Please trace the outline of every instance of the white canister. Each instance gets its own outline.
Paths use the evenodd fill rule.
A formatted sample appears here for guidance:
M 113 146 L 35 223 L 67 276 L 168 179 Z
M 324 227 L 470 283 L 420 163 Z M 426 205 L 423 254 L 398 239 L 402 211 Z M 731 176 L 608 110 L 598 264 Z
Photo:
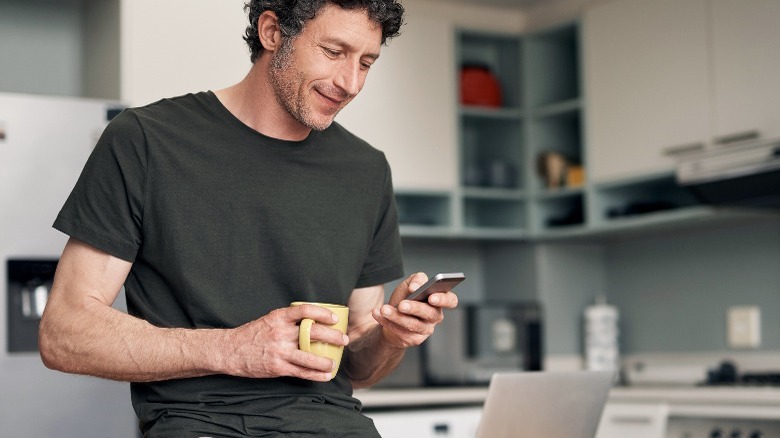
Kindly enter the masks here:
M 619 312 L 615 306 L 608 305 L 604 299 L 600 297 L 595 304 L 587 307 L 584 313 L 584 333 L 585 365 L 587 370 L 618 370 L 620 363 L 618 342 L 619 334 L 618 326 Z

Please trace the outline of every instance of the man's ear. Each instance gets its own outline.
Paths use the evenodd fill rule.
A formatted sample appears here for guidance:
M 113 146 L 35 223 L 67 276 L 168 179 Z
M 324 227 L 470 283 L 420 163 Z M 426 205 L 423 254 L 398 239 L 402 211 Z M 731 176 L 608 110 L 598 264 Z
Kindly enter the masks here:
M 272 11 L 265 11 L 259 16 L 257 25 L 260 42 L 266 50 L 275 51 L 281 44 L 282 37 L 280 28 L 276 14 Z

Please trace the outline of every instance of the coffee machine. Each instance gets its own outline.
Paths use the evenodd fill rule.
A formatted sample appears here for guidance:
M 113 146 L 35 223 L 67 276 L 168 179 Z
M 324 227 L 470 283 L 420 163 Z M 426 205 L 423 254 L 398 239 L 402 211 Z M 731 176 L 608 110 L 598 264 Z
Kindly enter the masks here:
M 430 386 L 457 385 L 487 385 L 495 372 L 528 371 L 542 370 L 543 318 L 541 305 L 537 302 L 485 302 L 487 303 L 462 304 L 456 309 L 450 310 L 433 335 L 423 344 L 422 357 L 425 384 Z

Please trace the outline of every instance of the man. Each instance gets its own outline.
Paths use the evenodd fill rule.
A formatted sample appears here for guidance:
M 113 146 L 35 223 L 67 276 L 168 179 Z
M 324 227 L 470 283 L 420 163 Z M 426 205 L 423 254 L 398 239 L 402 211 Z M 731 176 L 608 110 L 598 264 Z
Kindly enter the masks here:
M 395 0 L 255 1 L 248 4 L 250 25 L 246 35 L 254 64 L 242 82 L 226 89 L 187 95 L 124 111 L 108 125 L 54 226 L 71 236 L 63 252 L 40 330 L 40 353 L 48 368 L 131 382 L 132 401 L 145 437 L 231 436 L 378 436 L 370 420 L 360 414 L 360 402 L 351 397 L 352 387 L 368 387 L 393 370 L 407 347 L 422 344 L 442 318 L 442 308 L 455 308 L 458 299 L 451 292 L 435 294 L 424 304 L 403 299 L 427 279 L 421 272 L 404 279 L 384 306 L 383 284 L 403 275 L 396 212 L 389 170 L 384 156 L 332 121 L 336 114 L 358 94 L 386 39 L 397 35 L 404 10 Z M 304 317 L 316 320 L 311 338 L 347 348 L 338 374 L 332 377 L 333 361 L 298 350 L 298 325 Z M 348 336 L 325 326 L 334 323 L 334 313 L 316 306 L 288 307 L 293 300 L 349 304 Z M 124 283 L 129 315 L 110 308 Z

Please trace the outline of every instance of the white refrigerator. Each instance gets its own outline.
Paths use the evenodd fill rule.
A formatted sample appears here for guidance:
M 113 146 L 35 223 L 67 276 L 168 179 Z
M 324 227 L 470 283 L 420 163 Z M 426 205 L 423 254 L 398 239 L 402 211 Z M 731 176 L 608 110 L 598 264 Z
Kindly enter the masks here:
M 0 93 L 0 287 L 2 291 L 0 319 L 0 422 L 0 436 L 27 437 L 108 437 L 123 438 L 138 437 L 137 422 L 130 403 L 129 385 L 90 377 L 69 375 L 44 368 L 37 351 L 37 329 L 40 313 L 44 309 L 53 270 L 68 237 L 50 227 L 56 215 L 70 192 L 88 156 L 111 115 L 122 108 L 117 102 L 61 97 Z M 124 307 L 124 296 L 117 302 Z

